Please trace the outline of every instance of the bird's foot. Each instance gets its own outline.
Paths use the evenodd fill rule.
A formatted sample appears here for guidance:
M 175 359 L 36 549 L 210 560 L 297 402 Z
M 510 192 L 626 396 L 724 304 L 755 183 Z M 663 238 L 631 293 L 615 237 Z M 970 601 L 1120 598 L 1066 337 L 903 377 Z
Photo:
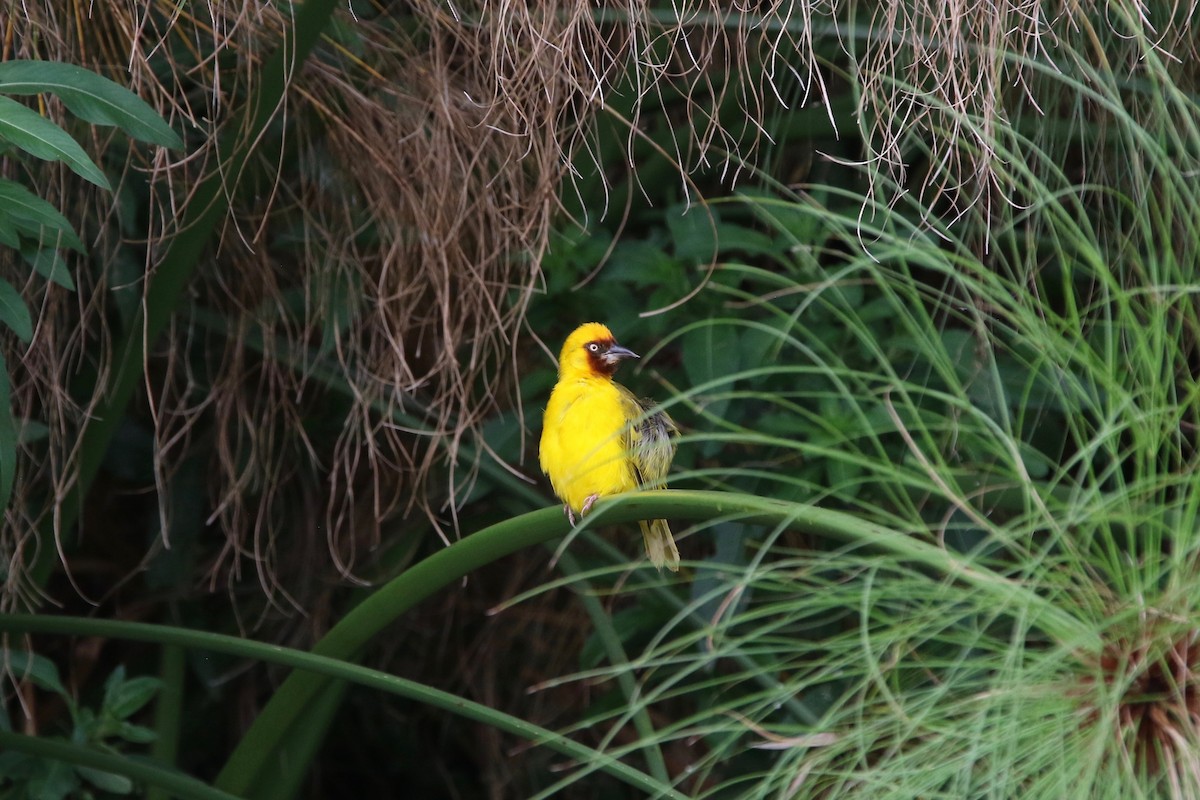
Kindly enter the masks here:
M 581 518 L 589 512 L 594 504 L 599 498 L 600 494 L 592 494 L 587 497 L 584 502 L 580 511 Z M 576 519 L 575 514 L 569 504 L 564 504 L 563 508 L 564 512 L 573 528 L 576 523 Z
M 599 494 L 590 494 L 585 500 L 581 510 L 581 516 L 586 515 L 600 496 Z

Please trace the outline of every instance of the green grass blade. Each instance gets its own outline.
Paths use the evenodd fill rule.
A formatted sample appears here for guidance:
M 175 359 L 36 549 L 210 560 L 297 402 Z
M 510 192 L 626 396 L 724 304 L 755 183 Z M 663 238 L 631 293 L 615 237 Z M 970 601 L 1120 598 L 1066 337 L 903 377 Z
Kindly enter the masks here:
M 651 796 L 681 799 L 681 795 L 662 782 L 623 763 L 611 754 L 598 751 L 549 730 L 480 704 L 419 683 L 329 657 L 227 635 L 154 624 L 76 617 L 0 614 L 0 632 L 80 635 L 156 643 L 165 646 L 215 652 L 288 666 L 322 677 L 327 682 L 349 682 L 408 698 L 478 721 L 532 743 L 550 748 L 569 758 L 591 764 Z M 291 782 L 296 779 L 288 775 L 285 780 Z M 298 767 L 292 774 L 304 772 Z
M 558 508 L 542 510 L 500 523 L 463 539 L 417 564 L 369 596 L 328 632 L 312 651 L 317 654 L 339 659 L 352 659 L 382 629 L 418 602 L 475 569 L 526 547 L 548 541 L 562 534 L 565 523 Z M 292 753 L 290 759 L 281 759 L 279 750 L 285 747 L 290 729 L 307 713 L 308 706 L 318 693 L 326 690 L 328 679 L 321 676 L 297 673 L 290 676 L 260 714 L 228 760 L 218 779 L 218 784 L 237 794 L 255 797 L 271 785 L 267 775 L 280 760 L 288 760 L 292 763 L 307 763 Z
M 1096 646 L 1095 632 L 1034 590 L 972 563 L 969 559 L 927 542 L 839 512 L 741 494 L 673 490 L 627 494 L 597 503 L 592 520 L 626 524 L 641 519 L 705 519 L 735 515 L 746 522 L 789 527 L 818 536 L 858 543 L 882 550 L 998 598 L 1019 598 L 1022 606 L 1013 612 L 1032 617 L 1031 624 L 1066 648 Z M 565 533 L 565 523 L 557 506 L 516 517 L 469 536 L 422 561 L 375 592 L 334 627 L 315 647 L 313 652 L 337 659 L 352 659 L 382 629 L 422 599 L 485 564 L 529 546 L 546 542 Z M 264 708 L 223 769 L 217 785 L 248 797 L 270 784 L 266 779 L 274 763 L 307 763 L 281 754 L 290 729 L 303 719 L 310 702 L 329 685 L 327 677 L 293 673 Z
M 115 774 L 161 789 L 173 796 L 185 800 L 237 800 L 235 796 L 212 787 L 192 777 L 143 761 L 135 760 L 70 743 L 0 731 L 0 751 L 20 752 L 38 757 Z

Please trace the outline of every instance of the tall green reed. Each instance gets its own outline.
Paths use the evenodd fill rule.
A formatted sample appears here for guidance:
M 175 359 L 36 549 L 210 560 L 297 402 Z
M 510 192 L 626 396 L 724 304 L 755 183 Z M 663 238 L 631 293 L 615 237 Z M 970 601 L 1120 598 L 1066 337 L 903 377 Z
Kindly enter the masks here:
M 752 211 L 781 246 L 720 264 L 705 292 L 725 298 L 727 315 L 694 322 L 667 336 L 663 347 L 700 340 L 731 368 L 684 389 L 668 404 L 690 431 L 681 448 L 682 484 L 815 502 L 937 549 L 964 574 L 988 577 L 995 592 L 854 536 L 802 536 L 729 518 L 696 524 L 679 537 L 693 560 L 693 589 L 667 591 L 679 612 L 621 663 L 594 667 L 562 680 L 637 678 L 632 707 L 661 720 L 654 744 L 683 743 L 690 759 L 678 785 L 704 796 L 1029 797 L 1195 796 L 1200 667 L 1197 559 L 1197 336 L 1200 318 L 1195 270 L 1200 214 L 1194 179 L 1200 156 L 1196 104 L 1153 59 L 1140 86 L 1083 69 L 1077 78 L 1047 71 L 1055 92 L 1075 97 L 1103 116 L 1105 151 L 1084 154 L 1078 137 L 1065 152 L 1048 135 L 1005 124 L 993 136 L 999 182 L 1012 189 L 1006 201 L 953 210 L 895 185 L 892 205 L 879 204 L 851 185 L 744 193 L 735 203 Z M 623 585 L 621 566 L 588 582 L 618 602 L 647 584 Z M 586 720 L 613 741 L 630 720 L 629 707 Z M 1051 631 L 1038 608 L 1048 603 L 1073 624 Z M 542 796 L 591 774 L 584 765 Z

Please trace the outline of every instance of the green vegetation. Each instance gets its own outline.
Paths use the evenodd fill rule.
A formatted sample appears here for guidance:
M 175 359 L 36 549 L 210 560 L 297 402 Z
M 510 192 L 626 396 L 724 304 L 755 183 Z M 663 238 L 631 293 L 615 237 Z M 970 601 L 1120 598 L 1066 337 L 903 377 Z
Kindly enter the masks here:
M 419 1 L 398 9 L 310 2 L 289 10 L 151 8 L 127 53 L 97 33 L 53 37 L 60 20 L 23 11 L 0 67 L 0 356 L 0 499 L 4 499 L 0 799 L 87 797 L 417 797 L 1194 797 L 1200 795 L 1200 535 L 1197 434 L 1200 429 L 1200 130 L 1191 35 L 1181 9 L 1114 6 L 1042 23 L 1005 5 L 973 10 L 956 29 L 939 6 L 910 2 L 904 23 L 864 6 L 753 18 L 706 6 L 621 12 L 563 5 L 557 16 Z M 607 499 L 571 530 L 537 472 L 536 439 L 560 341 L 584 319 L 601 319 L 643 357 L 620 380 L 666 407 L 684 431 L 668 490 Z M 670 518 L 684 559 L 677 577 L 646 564 L 635 520 Z M 78 65 L 100 68 L 119 62 L 142 99 Z

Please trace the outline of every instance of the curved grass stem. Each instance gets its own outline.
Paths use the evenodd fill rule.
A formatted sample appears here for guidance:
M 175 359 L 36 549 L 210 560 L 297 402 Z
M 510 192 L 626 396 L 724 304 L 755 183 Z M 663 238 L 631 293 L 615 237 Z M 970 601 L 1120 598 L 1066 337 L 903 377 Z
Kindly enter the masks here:
M 749 495 L 718 492 L 668 490 L 627 494 L 598 503 L 592 515 L 609 523 L 629 523 L 643 518 L 704 519 L 737 515 L 745 522 L 784 526 L 839 541 L 851 541 L 884 551 L 997 597 L 998 602 L 1013 603 L 1014 614 L 1029 615 L 1032 625 L 1067 649 L 1095 647 L 1095 632 L 1030 588 L 971 562 L 968 558 L 918 538 L 887 529 L 840 512 Z M 354 659 L 373 637 L 412 606 L 475 569 L 524 548 L 563 535 L 565 523 L 558 507 L 532 512 L 486 528 L 425 559 L 379 589 L 338 623 L 314 648 L 314 653 L 338 659 Z M 297 673 L 290 676 L 260 714 L 223 769 L 217 785 L 241 795 L 259 797 L 279 777 L 273 774 L 278 763 L 307 763 L 308 754 L 289 752 L 285 759 L 279 751 L 287 748 L 288 731 L 298 723 L 316 694 L 327 689 L 330 680 L 321 674 Z

